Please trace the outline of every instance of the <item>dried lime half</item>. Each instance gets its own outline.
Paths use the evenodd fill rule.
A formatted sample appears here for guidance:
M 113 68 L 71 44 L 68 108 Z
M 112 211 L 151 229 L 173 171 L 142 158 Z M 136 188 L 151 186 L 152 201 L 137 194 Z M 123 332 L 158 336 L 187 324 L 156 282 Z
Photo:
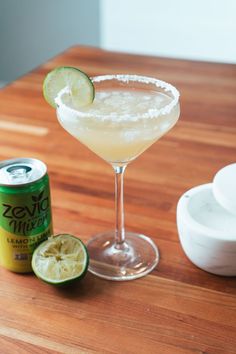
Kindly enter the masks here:
M 37 277 L 46 282 L 53 285 L 63 285 L 79 279 L 83 278 L 87 271 L 89 262 L 89 256 L 86 247 L 80 239 L 70 234 L 60 234 L 58 235 L 52 236 L 47 240 L 41 243 L 34 251 L 32 259 L 32 268 Z
M 56 108 L 55 99 L 61 90 L 67 88 L 71 99 L 75 104 L 76 107 L 82 107 L 90 104 L 94 101 L 95 91 L 94 86 L 91 80 L 87 74 L 77 68 L 73 67 L 61 66 L 63 67 L 58 67 L 48 73 L 45 78 L 43 84 L 43 94 L 45 99 L 52 107 Z

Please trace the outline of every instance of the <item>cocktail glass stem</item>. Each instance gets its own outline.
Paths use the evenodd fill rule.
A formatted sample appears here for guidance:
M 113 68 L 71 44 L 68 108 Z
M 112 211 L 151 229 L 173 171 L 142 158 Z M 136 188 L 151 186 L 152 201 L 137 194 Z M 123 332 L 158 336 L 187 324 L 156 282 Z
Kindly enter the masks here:
M 122 166 L 113 166 L 113 167 L 115 171 L 115 248 L 121 250 L 125 249 L 125 236 L 124 217 L 124 201 L 123 194 L 124 196 L 123 187 L 124 177 L 124 173 L 126 166 L 126 165 Z

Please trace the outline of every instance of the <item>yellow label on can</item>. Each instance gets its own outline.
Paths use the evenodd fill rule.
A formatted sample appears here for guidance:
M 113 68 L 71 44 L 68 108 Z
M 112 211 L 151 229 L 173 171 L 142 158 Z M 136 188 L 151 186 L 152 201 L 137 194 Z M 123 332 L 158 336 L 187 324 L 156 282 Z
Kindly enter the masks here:
M 28 272 L 32 271 L 31 264 L 32 255 L 33 251 L 41 242 L 49 237 L 52 233 L 52 225 L 50 225 L 44 232 L 37 234 L 29 236 L 21 236 L 7 232 L 7 231 L 0 227 L 0 264 L 4 267 L 12 271 L 17 272 Z

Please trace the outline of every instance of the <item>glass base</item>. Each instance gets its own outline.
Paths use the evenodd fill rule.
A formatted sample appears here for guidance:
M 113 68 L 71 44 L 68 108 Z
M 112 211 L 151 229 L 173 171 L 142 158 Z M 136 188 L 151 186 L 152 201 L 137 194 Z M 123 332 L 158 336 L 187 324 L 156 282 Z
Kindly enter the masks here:
M 137 234 L 129 232 L 125 232 L 125 243 L 120 245 L 115 244 L 115 231 L 112 231 L 100 234 L 89 240 L 87 246 L 90 258 L 89 271 L 98 276 L 110 280 L 121 281 L 130 280 L 145 276 L 155 268 L 159 260 L 159 253 L 157 247 L 151 239 L 141 234 Z

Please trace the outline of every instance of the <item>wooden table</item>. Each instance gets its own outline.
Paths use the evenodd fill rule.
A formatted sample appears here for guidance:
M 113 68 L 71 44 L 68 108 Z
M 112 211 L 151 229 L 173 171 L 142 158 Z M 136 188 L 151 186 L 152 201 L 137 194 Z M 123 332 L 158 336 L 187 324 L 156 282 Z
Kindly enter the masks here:
M 114 210 L 113 169 L 64 131 L 57 122 L 54 110 L 47 105 L 42 96 L 42 84 L 45 74 L 56 66 L 63 65 L 77 66 L 91 75 L 110 73 L 135 73 L 158 77 L 175 85 L 181 92 L 181 118 L 176 127 L 128 167 L 125 182 L 126 228 L 149 235 L 159 246 L 161 257 L 158 267 L 148 276 L 131 282 L 112 282 L 103 280 L 89 274 L 79 283 L 67 289 L 52 287 L 40 281 L 32 274 L 26 275 L 13 273 L 0 268 L 0 354 L 12 353 L 118 353 L 153 354 L 206 353 L 210 354 L 236 353 L 236 279 L 211 275 L 195 267 L 185 256 L 179 242 L 176 227 L 176 204 L 182 193 L 195 185 L 210 182 L 218 169 L 236 160 L 236 65 L 216 64 L 113 53 L 87 47 L 73 47 L 34 71 L 10 84 L 0 92 L 0 159 L 29 156 L 41 159 L 47 164 L 51 181 L 52 200 L 55 232 L 65 232 L 78 235 L 86 242 L 92 234 L 113 228 Z

